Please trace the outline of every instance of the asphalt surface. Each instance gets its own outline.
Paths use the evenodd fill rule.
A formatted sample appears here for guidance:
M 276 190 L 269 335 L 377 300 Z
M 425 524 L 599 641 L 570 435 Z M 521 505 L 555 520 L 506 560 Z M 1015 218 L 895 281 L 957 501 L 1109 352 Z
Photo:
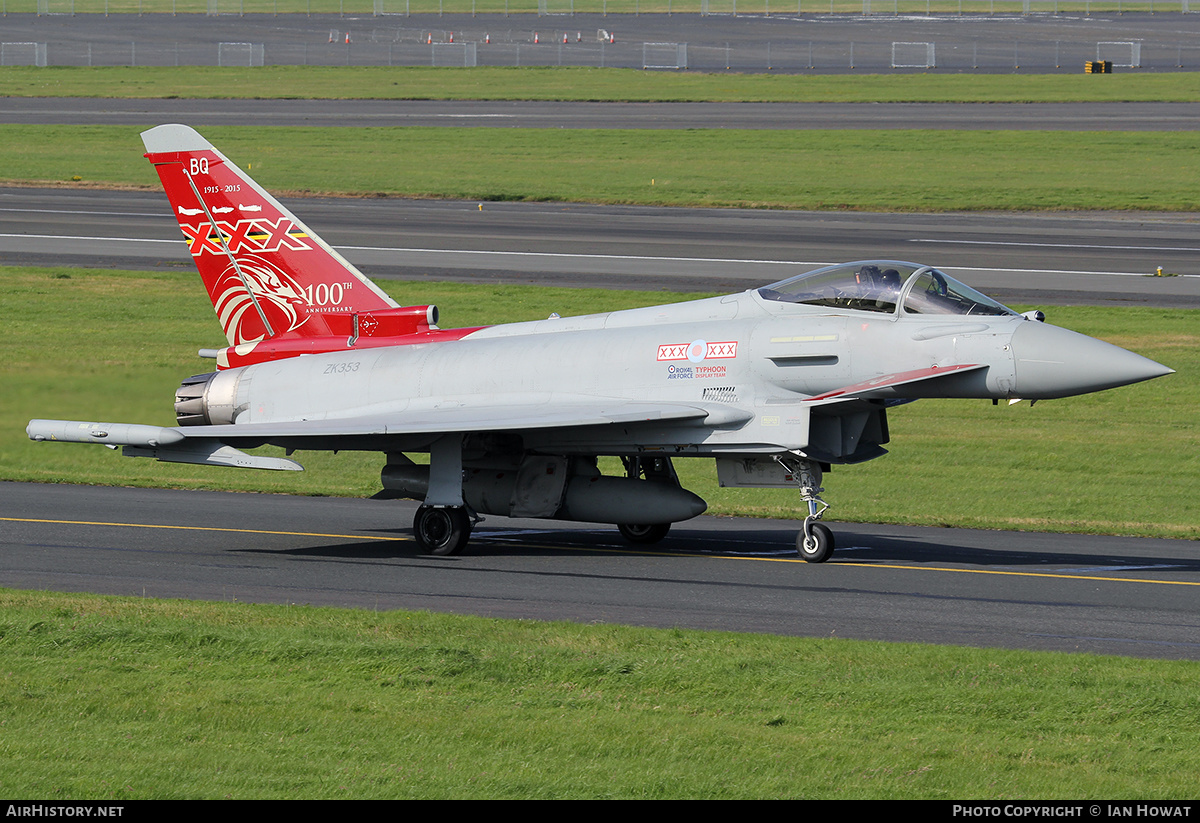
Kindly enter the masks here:
M 467 553 L 447 559 L 420 555 L 408 532 L 415 505 L 406 502 L 0 483 L 0 586 L 169 598 L 325 605 L 375 609 L 427 609 L 498 617 L 591 622 L 1098 653 L 1169 659 L 1200 659 L 1200 567 L 1195 542 L 1123 538 L 833 524 L 840 548 L 828 564 L 806 565 L 794 556 L 796 522 L 704 517 L 675 526 L 666 540 L 644 552 L 623 543 L 613 527 L 491 518 L 477 527 Z
M 522 101 L 254 100 L 143 100 L 76 98 L 7 98 L 0 110 L 0 123 L 33 124 L 131 125 L 146 128 L 171 121 L 198 127 L 213 125 L 259 125 L 341 127 L 559 128 L 812 130 L 817 129 L 928 129 L 1107 131 L 1184 131 L 1200 129 L 1200 105 L 1189 103 L 982 103 L 582 103 Z
M 826 263 L 869 258 L 913 260 L 934 265 L 1003 302 L 1034 305 L 1085 304 L 1200 308 L 1200 237 L 1194 215 L 1114 214 L 1095 215 L 980 214 L 936 215 L 612 207 L 572 204 L 483 203 L 387 199 L 283 198 L 297 215 L 371 277 L 723 292 L 763 286 Z M 165 197 L 161 192 L 0 188 L 0 264 L 64 265 L 173 270 L 196 276 Z M 453 324 L 453 307 L 442 307 L 446 323 Z M 1176 277 L 1150 276 L 1159 266 Z

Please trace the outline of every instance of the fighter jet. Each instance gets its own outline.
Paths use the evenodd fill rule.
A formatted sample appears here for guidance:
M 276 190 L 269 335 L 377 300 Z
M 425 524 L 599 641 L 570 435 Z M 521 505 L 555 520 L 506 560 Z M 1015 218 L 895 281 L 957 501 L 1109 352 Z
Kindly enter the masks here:
M 889 409 L 922 398 L 968 398 L 1035 401 L 1094 392 L 1170 374 L 1173 370 L 1119 347 L 1045 323 L 1039 312 L 1021 315 L 930 266 L 881 259 L 829 266 L 742 293 L 663 306 L 476 328 L 442 329 L 435 306 L 399 306 L 198 133 L 185 125 L 164 125 L 142 133 L 147 158 L 156 168 L 229 344 L 200 354 L 215 360 L 216 370 L 185 379 L 176 393 L 174 427 L 33 419 L 26 430 L 33 440 L 97 443 L 156 460 L 279 470 L 301 470 L 293 459 L 244 452 L 267 443 L 287 450 L 365 450 L 383 453 L 382 495 L 421 500 L 412 527 L 422 550 L 442 556 L 461 552 L 482 515 L 610 523 L 632 543 L 652 543 L 665 537 L 671 524 L 702 514 L 707 504 L 680 484 L 672 461 L 683 458 L 714 458 L 721 487 L 797 487 L 805 518 L 797 538 L 797 553 L 808 562 L 824 562 L 834 550 L 834 535 L 823 522 L 822 476 L 831 466 L 869 461 L 886 453 Z M 603 474 L 600 457 L 620 458 L 620 474 Z

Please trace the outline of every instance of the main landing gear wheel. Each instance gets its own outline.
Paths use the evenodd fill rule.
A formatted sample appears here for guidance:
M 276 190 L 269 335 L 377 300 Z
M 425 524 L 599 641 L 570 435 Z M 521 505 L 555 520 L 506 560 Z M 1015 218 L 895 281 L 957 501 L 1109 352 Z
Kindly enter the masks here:
M 472 524 L 465 507 L 438 507 L 423 505 L 417 510 L 413 525 L 414 536 L 421 549 L 433 555 L 446 556 L 458 554 L 467 544 L 470 534 Z
M 808 563 L 823 563 L 834 553 L 835 545 L 833 533 L 828 527 L 821 523 L 813 522 L 810 527 L 810 535 L 802 530 L 797 537 L 797 550 L 800 557 Z
M 670 529 L 670 524 L 618 524 L 617 528 L 622 536 L 629 542 L 637 544 L 650 544 L 658 542 L 666 536 Z

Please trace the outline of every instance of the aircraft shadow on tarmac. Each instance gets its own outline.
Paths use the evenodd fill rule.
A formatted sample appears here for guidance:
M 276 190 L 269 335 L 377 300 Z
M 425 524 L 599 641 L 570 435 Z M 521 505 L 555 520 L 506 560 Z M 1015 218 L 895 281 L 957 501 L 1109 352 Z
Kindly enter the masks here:
M 1105 569 L 1140 568 L 1187 573 L 1200 573 L 1200 560 L 1158 555 L 1092 551 L 1060 551 L 1014 546 L 1010 548 L 990 548 L 909 537 L 893 537 L 862 533 L 842 528 L 838 533 L 839 551 L 830 562 L 930 564 L 947 564 L 985 568 L 1006 568 L 1019 567 L 1029 570 L 1036 568 L 1058 569 L 1065 566 L 1073 569 L 1086 568 L 1101 571 Z M 995 542 L 1023 542 L 1017 537 L 1005 532 L 995 532 Z M 1056 535 L 1049 539 L 1086 539 L 1083 535 Z M 947 538 L 954 533 L 948 530 Z
M 346 560 L 427 559 L 432 561 L 467 560 L 473 557 L 550 556 L 558 554 L 599 557 L 619 553 L 651 556 L 736 557 L 788 560 L 797 559 L 792 532 L 775 529 L 756 529 L 729 531 L 678 528 L 656 545 L 640 546 L 626 543 L 613 528 L 601 526 L 595 529 L 495 527 L 488 526 L 475 531 L 469 553 L 442 558 L 424 553 L 406 528 L 372 530 L 380 536 L 391 536 L 394 540 L 345 541 L 283 549 L 244 547 L 230 549 L 235 552 Z M 980 568 L 1064 569 L 1088 569 L 1102 574 L 1106 569 L 1151 570 L 1187 574 L 1200 572 L 1200 559 L 1118 553 L 1041 551 L 1021 548 L 996 549 L 909 537 L 894 537 L 843 529 L 839 529 L 839 552 L 830 563 L 972 566 Z M 997 532 L 997 542 L 1005 539 L 1005 533 Z

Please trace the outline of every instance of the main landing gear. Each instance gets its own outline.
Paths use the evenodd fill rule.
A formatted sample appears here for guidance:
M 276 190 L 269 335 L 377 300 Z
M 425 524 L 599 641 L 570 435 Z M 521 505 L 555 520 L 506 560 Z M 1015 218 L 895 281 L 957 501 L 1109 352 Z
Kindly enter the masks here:
M 418 509 L 414 519 L 413 528 L 415 538 L 418 545 L 422 550 L 436 556 L 458 555 L 467 544 L 473 524 L 465 506 L 440 506 L 422 505 Z
M 791 474 L 799 488 L 802 501 L 807 504 L 809 513 L 804 520 L 802 531 L 798 534 L 796 542 L 798 555 L 808 563 L 824 563 L 834 553 L 835 541 L 831 529 L 818 521 L 829 507 L 819 496 L 824 489 L 820 486 L 822 474 L 820 465 L 804 457 L 774 455 L 774 459 Z
M 660 541 L 669 533 L 670 523 L 665 524 L 618 524 L 617 528 L 622 537 L 630 543 L 639 544 L 652 544 Z

